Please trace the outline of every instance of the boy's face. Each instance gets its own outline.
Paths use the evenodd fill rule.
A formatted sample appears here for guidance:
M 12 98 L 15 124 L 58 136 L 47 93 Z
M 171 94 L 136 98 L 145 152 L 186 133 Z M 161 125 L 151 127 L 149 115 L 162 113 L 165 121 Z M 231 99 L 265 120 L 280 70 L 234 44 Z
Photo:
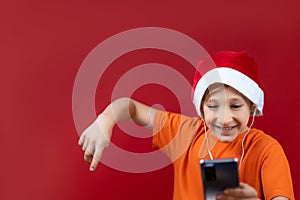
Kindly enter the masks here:
M 237 91 L 231 87 L 226 86 L 224 87 L 220 87 L 210 92 L 209 97 L 204 101 L 203 106 L 204 118 L 207 125 L 210 129 L 212 131 L 213 135 L 217 137 L 219 141 L 224 142 L 230 142 L 234 140 L 240 133 L 246 132 L 248 128 L 247 126 L 250 114 L 250 108 L 251 102 Z

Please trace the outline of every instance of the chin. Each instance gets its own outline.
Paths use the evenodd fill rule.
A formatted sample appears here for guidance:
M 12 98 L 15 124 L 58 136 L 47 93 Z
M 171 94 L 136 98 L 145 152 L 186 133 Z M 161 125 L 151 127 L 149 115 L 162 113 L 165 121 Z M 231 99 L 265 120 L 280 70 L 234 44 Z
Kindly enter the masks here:
M 225 135 L 227 136 L 222 135 L 218 135 L 217 138 L 220 142 L 226 143 L 230 143 L 230 142 L 234 141 L 237 136 L 237 135 L 232 136 L 234 135 L 227 135 L 229 136 Z
M 228 138 L 224 139 L 222 137 L 217 139 L 219 140 L 219 141 L 223 143 L 229 143 L 233 141 L 233 139 L 226 139 Z

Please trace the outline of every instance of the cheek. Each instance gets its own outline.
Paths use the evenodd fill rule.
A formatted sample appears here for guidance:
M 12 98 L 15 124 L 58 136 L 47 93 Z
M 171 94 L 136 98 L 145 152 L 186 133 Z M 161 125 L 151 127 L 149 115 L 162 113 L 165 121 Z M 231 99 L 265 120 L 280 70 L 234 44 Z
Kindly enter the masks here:
M 206 123 L 207 124 L 208 124 L 212 123 L 215 119 L 214 115 L 215 117 L 215 114 L 213 112 L 209 111 L 204 111 L 204 119 Z
M 221 108 L 215 109 L 211 109 L 207 107 L 204 106 L 203 110 L 204 118 L 209 119 L 213 119 L 218 117 L 222 112 L 222 110 L 225 110 Z
M 248 123 L 250 118 L 249 119 L 250 114 L 249 116 L 247 115 L 240 115 L 238 118 L 241 124 L 244 124 L 246 127 Z

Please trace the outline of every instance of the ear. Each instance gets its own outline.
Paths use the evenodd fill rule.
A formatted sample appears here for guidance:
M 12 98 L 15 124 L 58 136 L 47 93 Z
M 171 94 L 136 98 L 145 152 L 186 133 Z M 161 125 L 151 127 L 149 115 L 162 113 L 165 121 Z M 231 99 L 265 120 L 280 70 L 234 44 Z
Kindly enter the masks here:
M 256 111 L 257 109 L 255 104 L 252 104 L 250 108 L 250 115 L 255 115 L 256 113 Z

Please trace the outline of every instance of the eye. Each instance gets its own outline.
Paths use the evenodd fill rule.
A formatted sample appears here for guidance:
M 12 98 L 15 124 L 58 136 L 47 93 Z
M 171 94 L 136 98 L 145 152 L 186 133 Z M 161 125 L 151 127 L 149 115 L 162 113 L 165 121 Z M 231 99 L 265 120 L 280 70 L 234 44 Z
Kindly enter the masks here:
M 231 105 L 231 108 L 236 109 L 238 109 L 242 107 L 242 105 L 238 104 L 235 104 Z
M 207 105 L 208 108 L 213 109 L 217 109 L 218 107 L 218 105 Z

